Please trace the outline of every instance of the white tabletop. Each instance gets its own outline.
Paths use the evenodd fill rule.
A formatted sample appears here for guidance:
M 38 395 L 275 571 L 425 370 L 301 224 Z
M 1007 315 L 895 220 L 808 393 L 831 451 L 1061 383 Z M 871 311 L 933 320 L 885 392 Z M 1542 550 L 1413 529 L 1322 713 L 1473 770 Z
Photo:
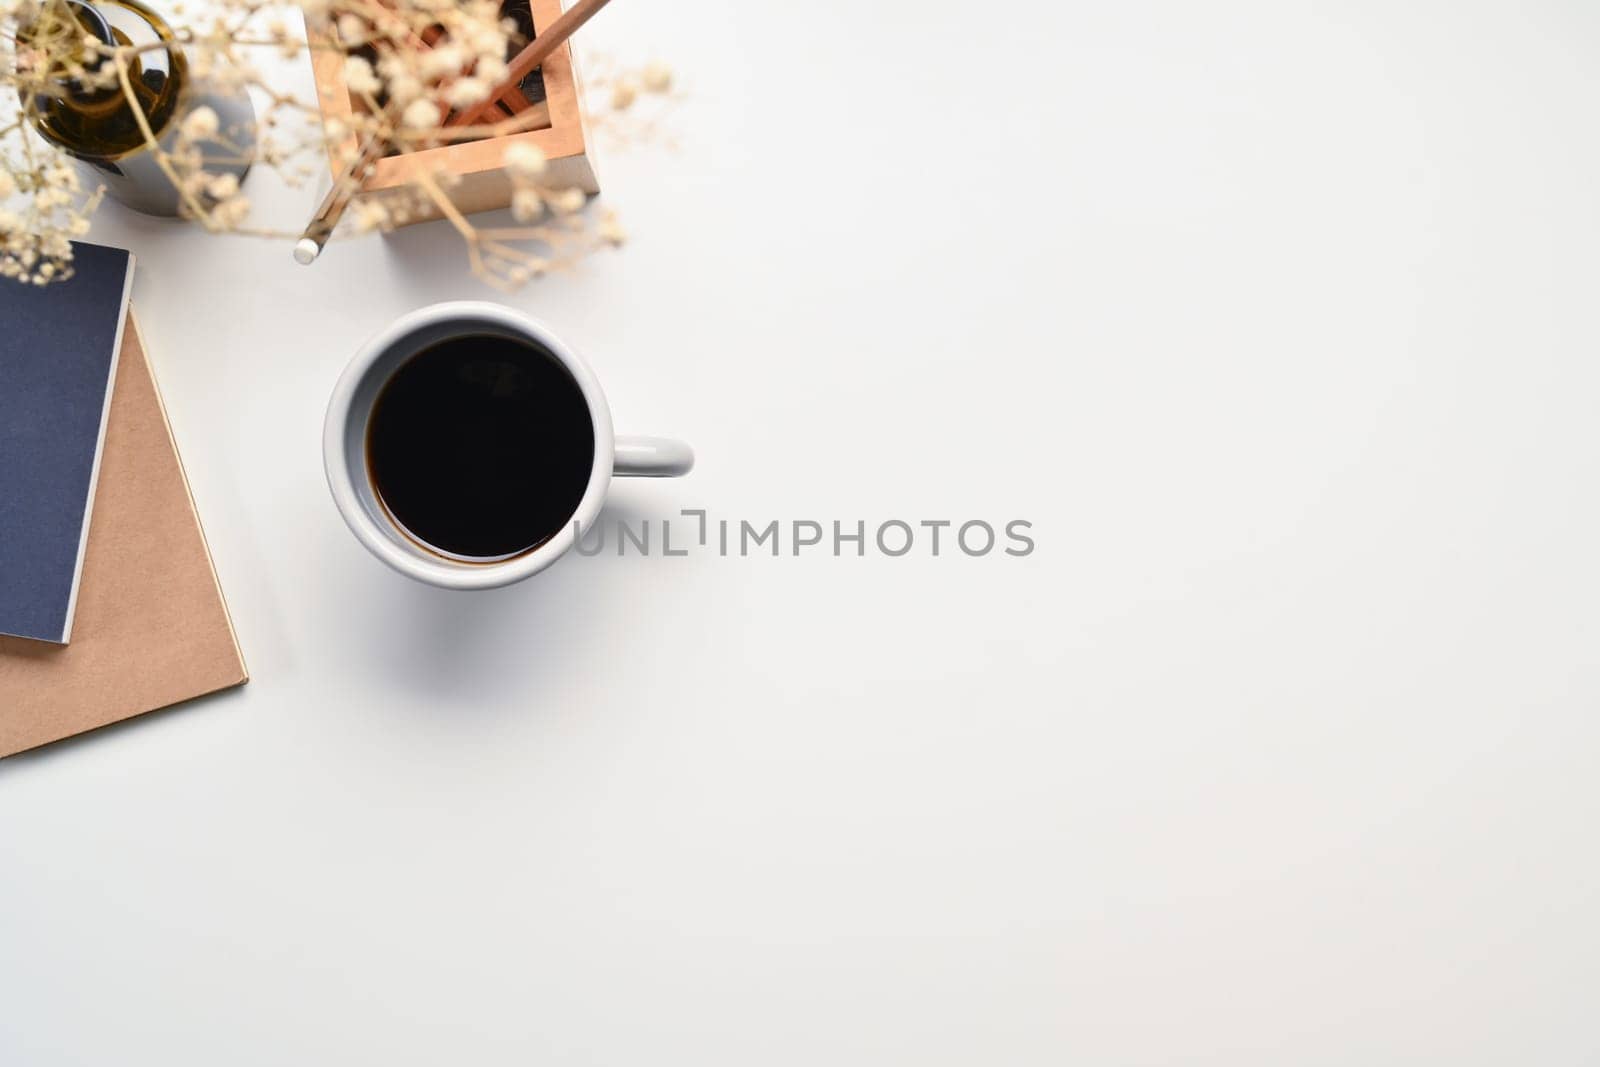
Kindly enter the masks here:
M 603 154 L 603 180 L 633 243 L 511 297 L 586 352 L 610 395 L 619 431 L 682 435 L 701 459 L 687 480 L 615 485 L 609 514 L 637 523 L 704 508 L 713 521 L 1031 521 L 1032 555 L 852 554 L 571 558 L 517 588 L 466 596 L 412 585 L 367 556 L 339 521 L 322 478 L 319 434 L 328 391 L 359 342 L 402 312 L 436 300 L 489 297 L 444 225 L 337 246 L 313 269 L 296 267 L 286 245 L 220 238 L 105 208 L 94 237 L 138 252 L 135 300 L 250 670 L 245 689 L 0 763 L 0 1065 L 587 1064 L 1580 1064 L 1599 1058 L 1594 760 L 1600 737 L 1597 250 L 1600 246 L 1599 13 L 1580 3 L 1071 2 L 1006 6 L 878 0 L 807 5 L 628 2 L 601 15 L 590 38 L 626 58 L 667 57 L 690 92 L 675 121 L 680 148 Z M 259 183 L 263 210 L 290 224 L 314 198 Z

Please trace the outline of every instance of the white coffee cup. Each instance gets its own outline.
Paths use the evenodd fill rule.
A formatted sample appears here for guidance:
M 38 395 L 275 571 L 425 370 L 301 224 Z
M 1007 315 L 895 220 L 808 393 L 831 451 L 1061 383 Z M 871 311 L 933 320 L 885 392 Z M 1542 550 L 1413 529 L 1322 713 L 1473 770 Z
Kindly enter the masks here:
M 323 446 L 326 475 L 335 504 L 357 539 L 379 559 L 404 575 L 440 587 L 467 590 L 502 586 L 533 576 L 565 554 L 599 514 L 612 476 L 668 477 L 686 474 L 693 466 L 693 453 L 686 444 L 671 439 L 614 435 L 609 407 L 597 379 L 584 361 L 546 326 L 509 308 L 485 302 L 445 302 L 404 315 L 365 344 L 352 359 L 334 389 L 326 415 Z M 547 351 L 566 368 L 582 392 L 593 426 L 593 465 L 586 488 L 570 519 L 551 538 L 511 558 L 481 562 L 457 557 L 426 546 L 407 534 L 389 513 L 370 479 L 367 457 L 367 427 L 375 402 L 386 383 L 407 360 L 426 348 L 454 337 L 492 335 L 530 341 Z

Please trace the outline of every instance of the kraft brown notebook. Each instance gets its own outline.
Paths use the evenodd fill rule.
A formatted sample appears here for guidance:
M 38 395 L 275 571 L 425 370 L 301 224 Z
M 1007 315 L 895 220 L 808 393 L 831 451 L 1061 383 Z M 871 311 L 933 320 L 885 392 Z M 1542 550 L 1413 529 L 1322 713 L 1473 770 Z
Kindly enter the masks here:
M 247 674 L 148 360 L 131 310 L 124 331 L 80 583 L 72 643 L 66 647 L 0 635 L 0 758 L 18 752 L 245 682 Z

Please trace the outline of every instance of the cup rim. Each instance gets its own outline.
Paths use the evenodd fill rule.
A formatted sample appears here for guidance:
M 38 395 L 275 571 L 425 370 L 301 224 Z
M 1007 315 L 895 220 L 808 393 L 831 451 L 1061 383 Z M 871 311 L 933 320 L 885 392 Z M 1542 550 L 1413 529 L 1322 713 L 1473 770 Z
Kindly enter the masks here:
M 373 555 L 398 572 L 422 582 L 450 589 L 487 589 L 506 585 L 531 577 L 565 554 L 578 538 L 578 530 L 589 528 L 601 510 L 613 469 L 615 442 L 609 406 L 597 378 L 584 360 L 542 321 L 502 305 L 484 301 L 449 301 L 409 311 L 368 339 L 351 359 L 332 390 L 325 417 L 323 440 L 324 472 L 336 506 L 351 532 Z M 547 348 L 574 377 L 587 404 L 594 430 L 594 460 L 588 484 L 571 519 L 549 540 L 510 559 L 496 562 L 467 562 L 426 555 L 421 547 L 405 548 L 379 529 L 352 484 L 347 439 L 357 392 L 371 368 L 410 335 L 452 319 L 481 323 L 486 321 L 524 335 Z

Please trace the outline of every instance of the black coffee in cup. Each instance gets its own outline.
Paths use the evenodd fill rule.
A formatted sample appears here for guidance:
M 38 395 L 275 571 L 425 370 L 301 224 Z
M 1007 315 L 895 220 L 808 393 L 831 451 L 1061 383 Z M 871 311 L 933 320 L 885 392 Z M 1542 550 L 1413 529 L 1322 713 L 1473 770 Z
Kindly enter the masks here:
M 450 557 L 490 561 L 507 558 L 536 548 L 560 531 L 573 517 L 589 485 L 594 465 L 595 431 L 583 391 L 563 364 L 537 342 L 489 334 L 471 334 L 441 341 L 413 355 L 393 373 L 376 398 L 367 425 L 367 466 L 373 488 L 397 525 L 425 547 Z

